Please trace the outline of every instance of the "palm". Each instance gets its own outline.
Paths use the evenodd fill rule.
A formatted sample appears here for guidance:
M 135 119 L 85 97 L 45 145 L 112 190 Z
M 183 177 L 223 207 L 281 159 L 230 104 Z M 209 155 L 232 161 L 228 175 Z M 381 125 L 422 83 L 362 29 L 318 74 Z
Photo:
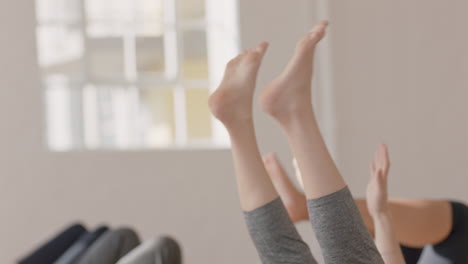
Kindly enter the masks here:
M 389 159 L 388 150 L 386 145 L 381 145 L 378 149 L 375 154 L 374 161 L 371 163 L 370 168 L 371 178 L 368 184 L 367 189 L 367 204 L 370 214 L 374 215 L 377 214 L 386 212 L 388 209 L 387 201 L 388 203 L 387 181 L 390 164 Z

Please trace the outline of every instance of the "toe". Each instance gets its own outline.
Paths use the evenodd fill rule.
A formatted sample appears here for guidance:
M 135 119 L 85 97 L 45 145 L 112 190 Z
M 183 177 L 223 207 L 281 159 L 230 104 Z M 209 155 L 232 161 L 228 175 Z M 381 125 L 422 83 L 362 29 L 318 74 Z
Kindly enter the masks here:
M 245 56 L 248 62 L 254 63 L 258 63 L 263 57 L 267 50 L 269 45 L 267 42 L 263 42 L 261 43 L 255 47 L 248 50 L 247 54 Z
M 327 27 L 329 23 L 327 22 L 329 21 L 320 21 L 320 22 L 313 26 L 313 27 L 310 31 L 310 33 L 319 32 L 324 31 Z
M 254 49 L 246 55 L 244 60 L 246 64 L 253 65 L 258 65 L 260 62 L 262 58 L 262 54 L 261 54 L 257 52 L 256 53 Z
M 315 25 L 314 26 L 310 32 L 319 31 L 326 28 L 329 24 L 329 22 L 325 20 L 321 21 Z
M 266 52 L 269 46 L 269 43 L 265 42 L 263 42 L 256 46 L 254 51 L 262 55 L 263 56 Z
M 300 40 L 298 44 L 298 48 L 307 48 L 311 45 L 314 45 L 318 43 L 325 35 L 325 31 L 328 25 L 328 21 L 322 21 L 317 24 Z
M 324 37 L 326 29 L 328 25 L 328 22 L 326 21 L 322 21 L 313 27 L 313 29 L 309 32 L 308 36 L 310 40 L 318 42 L 320 40 Z
M 241 54 L 232 59 L 228 62 L 227 66 L 228 70 L 229 68 L 233 68 L 237 66 L 241 59 L 244 55 L 244 53 Z

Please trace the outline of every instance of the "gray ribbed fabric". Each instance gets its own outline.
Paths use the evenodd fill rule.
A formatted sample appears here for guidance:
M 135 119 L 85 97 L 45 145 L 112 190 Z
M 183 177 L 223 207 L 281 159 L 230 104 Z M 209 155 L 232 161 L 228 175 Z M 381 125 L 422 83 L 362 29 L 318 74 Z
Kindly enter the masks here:
M 120 228 L 118 229 L 109 231 L 97 240 L 82 256 L 78 261 L 77 264 L 115 264 L 117 261 L 139 245 L 140 241 L 136 232 L 131 229 L 127 228 Z
M 384 264 L 383 260 L 380 255 L 371 236 L 366 227 L 358 209 L 348 188 L 347 187 L 339 191 L 323 197 L 307 201 L 310 219 L 324 257 L 325 263 L 330 264 L 342 264 L 346 263 L 359 264 Z
M 246 223 L 251 237 L 254 243 L 261 260 L 265 264 L 317 264 L 308 246 L 301 238 L 289 216 L 281 200 L 279 198 L 257 209 L 250 212 L 244 212 Z
M 93 243 L 109 230 L 109 228 L 105 226 L 101 226 L 94 231 L 83 234 L 61 257 L 54 262 L 54 264 L 73 264 L 77 263 L 78 259 L 84 254 Z

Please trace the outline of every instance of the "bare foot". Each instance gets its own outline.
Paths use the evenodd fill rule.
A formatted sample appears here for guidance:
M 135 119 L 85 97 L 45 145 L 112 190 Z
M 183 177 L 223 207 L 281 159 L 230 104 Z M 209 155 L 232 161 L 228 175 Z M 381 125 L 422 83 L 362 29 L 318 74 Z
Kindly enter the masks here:
M 295 53 L 286 68 L 281 75 L 270 83 L 263 91 L 260 97 L 260 104 L 265 112 L 267 112 L 279 121 L 285 120 L 292 115 L 302 112 L 304 110 L 311 110 L 311 87 L 313 68 L 313 59 L 316 46 L 324 36 L 328 21 L 322 21 L 313 27 L 313 28 L 297 45 Z
M 271 153 L 264 156 L 263 159 L 266 169 L 287 210 L 289 215 L 293 222 L 298 222 L 309 219 L 308 218 L 307 204 L 305 195 L 297 190 L 290 180 L 286 172 L 282 166 L 280 162 L 274 153 Z
M 226 68 L 224 78 L 219 87 L 209 98 L 209 106 L 213 115 L 227 126 L 234 125 L 233 123 L 243 122 L 252 118 L 252 104 L 258 71 L 263 57 L 268 47 L 268 43 L 263 42 L 256 47 L 245 51 L 241 54 L 229 62 Z

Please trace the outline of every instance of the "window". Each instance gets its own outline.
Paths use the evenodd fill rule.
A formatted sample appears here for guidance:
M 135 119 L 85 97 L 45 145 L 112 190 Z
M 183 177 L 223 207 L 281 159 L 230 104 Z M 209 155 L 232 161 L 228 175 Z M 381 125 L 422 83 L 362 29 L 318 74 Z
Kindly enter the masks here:
M 208 96 L 222 78 L 225 63 L 238 52 L 239 40 L 237 29 L 237 8 L 235 0 L 36 0 L 38 25 L 37 30 L 38 61 L 41 69 L 44 89 L 47 126 L 47 141 L 50 149 L 56 151 L 88 149 L 137 149 L 179 147 L 183 148 L 227 146 L 228 142 L 225 130 L 210 116 L 207 104 Z

